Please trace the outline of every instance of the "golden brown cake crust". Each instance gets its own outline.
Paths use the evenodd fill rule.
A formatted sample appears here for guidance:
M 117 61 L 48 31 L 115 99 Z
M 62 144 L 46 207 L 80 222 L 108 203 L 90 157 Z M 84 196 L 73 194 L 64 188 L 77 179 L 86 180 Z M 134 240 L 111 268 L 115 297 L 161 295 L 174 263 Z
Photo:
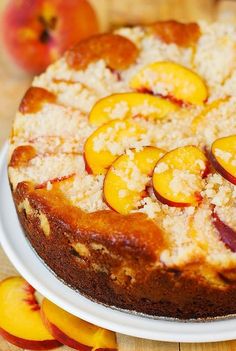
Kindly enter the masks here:
M 33 247 L 48 266 L 62 279 L 68 284 L 93 300 L 118 308 L 132 310 L 150 315 L 170 317 L 184 319 L 218 317 L 236 313 L 235 295 L 236 291 L 236 284 L 221 275 L 219 279 L 225 283 L 220 286 L 210 284 L 200 275 L 200 268 L 204 268 L 204 263 L 200 262 L 174 270 L 166 267 L 159 262 L 158 255 L 165 245 L 161 231 L 156 225 L 143 214 L 135 214 L 128 216 L 122 216 L 112 211 L 104 211 L 88 214 L 68 204 L 61 194 L 55 190 L 35 189 L 31 183 L 21 182 L 13 194 L 20 221 Z

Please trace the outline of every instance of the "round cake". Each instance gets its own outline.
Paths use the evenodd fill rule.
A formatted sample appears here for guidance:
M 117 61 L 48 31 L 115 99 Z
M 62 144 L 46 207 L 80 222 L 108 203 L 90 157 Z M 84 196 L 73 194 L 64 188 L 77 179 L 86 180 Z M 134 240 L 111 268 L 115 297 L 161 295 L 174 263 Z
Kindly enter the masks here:
M 210 318 L 236 314 L 236 39 L 236 26 L 219 23 L 194 23 L 184 24 L 173 21 L 167 21 L 144 26 L 118 29 L 112 33 L 101 34 L 81 42 L 65 53 L 64 57 L 49 67 L 45 73 L 35 78 L 20 105 L 11 133 L 8 172 L 18 216 L 28 239 L 40 257 L 64 282 L 89 298 L 109 306 L 154 316 L 184 319 Z

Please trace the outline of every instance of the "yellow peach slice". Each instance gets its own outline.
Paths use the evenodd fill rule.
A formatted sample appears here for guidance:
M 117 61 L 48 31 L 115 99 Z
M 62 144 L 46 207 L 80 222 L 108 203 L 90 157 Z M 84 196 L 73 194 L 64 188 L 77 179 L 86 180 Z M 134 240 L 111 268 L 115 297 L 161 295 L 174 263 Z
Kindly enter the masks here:
M 177 207 L 196 206 L 201 199 L 200 192 L 202 189 L 202 179 L 206 173 L 208 162 L 206 157 L 201 150 L 194 146 L 183 146 L 185 147 L 180 147 L 171 151 L 166 154 L 158 161 L 153 174 L 153 186 L 156 197 L 163 203 L 172 206 Z
M 46 326 L 52 335 L 58 340 L 62 343 L 66 345 L 75 349 L 83 351 L 96 350 L 117 350 L 116 338 L 115 333 L 102 328 L 98 327 L 80 319 L 77 317 L 70 314 L 57 306 L 45 298 L 42 303 L 42 318 Z
M 163 155 L 164 151 L 155 147 L 147 146 L 140 151 L 130 150 L 125 154 L 119 157 L 112 165 L 108 171 L 105 178 L 103 191 L 105 200 L 110 207 L 116 211 L 124 215 L 130 213 L 131 210 L 137 209 L 140 201 L 144 195 L 146 186 L 152 174 L 154 168 L 157 162 Z
M 226 179 L 230 182 L 236 185 L 236 135 L 232 135 L 230 136 L 221 138 L 216 140 L 212 145 L 210 157 L 210 159 L 215 169 Z
M 149 119 L 161 119 L 167 116 L 169 113 L 177 110 L 177 106 L 169 101 L 168 100 L 153 96 L 149 94 L 137 93 L 122 93 L 118 94 L 114 94 L 106 97 L 100 100 L 95 104 L 90 113 L 89 118 L 90 123 L 95 126 L 99 126 L 113 119 L 121 119 L 135 117 L 137 116 L 142 117 Z
M 222 99 L 218 99 L 207 105 L 206 104 L 200 114 L 196 116 L 192 122 L 192 128 L 193 132 L 197 132 L 196 131 L 200 123 L 202 123 L 208 114 L 209 113 L 218 108 L 222 103 L 227 102 L 229 98 L 220 98 Z
M 145 134 L 146 130 L 134 121 L 128 119 L 122 120 L 117 119 L 109 122 L 105 124 L 100 127 L 93 133 L 90 136 L 87 140 L 84 147 L 84 156 L 86 164 L 86 169 L 94 174 L 104 174 L 117 157 L 123 153 L 125 149 L 129 147 L 130 142 L 140 139 L 143 134 Z
M 40 313 L 40 307 L 36 300 L 34 293 L 35 291 L 22 277 L 12 277 L 2 281 L 0 284 L 0 335 L 16 346 L 26 349 L 39 350 L 48 350 L 60 346 L 60 344 L 48 331 L 41 320 Z
M 171 62 L 156 62 L 147 65 L 133 77 L 130 83 L 131 88 L 141 92 L 144 89 L 151 91 L 155 94 L 165 96 L 177 101 L 187 104 L 201 105 L 208 98 L 208 92 L 205 83 L 201 77 L 192 71 L 178 64 Z

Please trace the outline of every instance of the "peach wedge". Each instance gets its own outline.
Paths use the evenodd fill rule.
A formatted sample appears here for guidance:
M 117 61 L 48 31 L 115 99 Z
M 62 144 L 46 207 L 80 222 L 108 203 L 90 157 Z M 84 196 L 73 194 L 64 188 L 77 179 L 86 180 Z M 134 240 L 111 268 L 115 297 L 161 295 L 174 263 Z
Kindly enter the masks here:
M 216 140 L 212 145 L 210 156 L 210 159 L 215 169 L 226 179 L 233 184 L 236 185 L 236 135 L 232 135 L 230 136 L 221 138 Z
M 130 213 L 130 211 L 138 208 L 140 201 L 145 194 L 145 190 L 157 161 L 164 155 L 164 151 L 155 147 L 147 146 L 140 151 L 130 150 L 125 154 L 119 157 L 112 165 L 106 175 L 104 183 L 104 188 L 103 190 L 106 203 L 114 210 L 124 215 Z
M 180 147 L 171 151 L 166 154 L 158 161 L 153 174 L 153 184 L 154 192 L 158 200 L 167 205 L 177 207 L 196 206 L 201 199 L 200 192 L 202 189 L 202 179 L 205 175 L 208 164 L 207 158 L 201 150 L 194 146 L 183 146 L 185 147 Z
M 42 318 L 46 326 L 52 335 L 58 340 L 62 343 L 77 350 L 83 351 L 98 350 L 116 350 L 117 346 L 115 333 L 102 328 L 96 326 L 84 321 L 70 314 L 57 306 L 45 298 L 42 303 L 42 308 L 41 312 Z
M 0 334 L 11 343 L 21 348 L 35 350 L 46 350 L 55 348 L 61 345 L 58 341 L 54 339 L 43 324 L 40 315 L 40 307 L 35 298 L 34 294 L 35 290 L 21 277 L 12 277 L 2 281 L 0 284 Z
M 141 69 L 131 80 L 130 85 L 134 90 L 139 91 L 147 90 L 157 95 L 165 96 L 183 104 L 201 105 L 208 98 L 208 92 L 204 81 L 199 75 L 181 65 L 171 62 L 155 62 L 148 65 Z
M 135 117 L 142 117 L 148 119 L 161 119 L 167 116 L 169 113 L 177 110 L 177 106 L 169 101 L 168 100 L 153 96 L 149 94 L 137 93 L 120 93 L 111 95 L 100 100 L 95 104 L 90 113 L 89 117 L 89 121 L 92 125 L 96 126 L 100 126 L 105 123 L 112 119 L 118 118 L 121 119 Z
M 142 135 L 147 131 L 134 121 L 128 119 L 124 120 L 115 119 L 105 124 L 100 127 L 93 133 L 90 136 L 87 140 L 84 147 L 84 156 L 86 164 L 86 169 L 90 172 L 94 174 L 105 174 L 107 170 L 117 157 L 123 153 L 126 148 L 129 148 L 129 143 L 135 140 L 139 140 Z

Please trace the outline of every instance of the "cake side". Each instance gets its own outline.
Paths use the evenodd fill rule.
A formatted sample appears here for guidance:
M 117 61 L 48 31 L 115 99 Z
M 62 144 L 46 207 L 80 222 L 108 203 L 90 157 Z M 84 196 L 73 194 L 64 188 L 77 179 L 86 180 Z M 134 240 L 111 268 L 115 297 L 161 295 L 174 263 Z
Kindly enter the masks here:
M 76 208 L 72 208 L 60 193 L 52 193 L 33 189 L 32 184 L 20 183 L 14 194 L 14 198 L 20 221 L 33 247 L 43 260 L 56 274 L 68 284 L 93 300 L 107 305 L 151 315 L 183 319 L 206 318 L 231 315 L 236 313 L 236 307 L 234 298 L 236 291 L 236 283 L 229 279 L 234 270 L 225 272 L 215 272 L 203 260 L 177 268 L 168 268 L 159 260 L 159 255 L 165 245 L 161 231 L 149 220 L 142 214 L 125 217 L 118 214 L 105 213 L 83 214 Z M 129 226 L 131 220 L 134 224 Z

